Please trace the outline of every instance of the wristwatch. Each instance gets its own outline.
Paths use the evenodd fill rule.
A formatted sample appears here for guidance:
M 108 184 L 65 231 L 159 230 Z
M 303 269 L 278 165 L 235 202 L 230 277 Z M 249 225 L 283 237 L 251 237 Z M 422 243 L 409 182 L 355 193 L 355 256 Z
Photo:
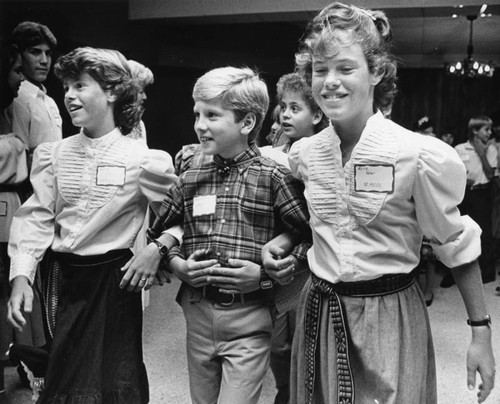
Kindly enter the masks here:
M 265 271 L 264 267 L 261 266 L 260 271 L 260 283 L 259 281 L 260 288 L 264 290 L 273 288 L 273 283 Z
M 158 247 L 158 251 L 161 256 L 163 257 L 167 255 L 169 250 L 167 246 L 163 245 L 161 242 L 156 239 L 152 239 L 152 242 Z
M 490 327 L 491 325 L 491 317 L 488 315 L 486 315 L 483 320 L 475 321 L 468 319 L 467 318 L 467 323 L 468 325 L 473 327 L 486 326 Z

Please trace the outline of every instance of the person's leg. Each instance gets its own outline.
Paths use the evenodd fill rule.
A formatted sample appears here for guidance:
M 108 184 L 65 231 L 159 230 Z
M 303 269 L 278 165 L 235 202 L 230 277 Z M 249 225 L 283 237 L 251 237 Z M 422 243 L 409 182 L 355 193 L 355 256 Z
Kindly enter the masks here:
M 247 304 L 243 305 L 236 303 L 230 308 L 222 308 L 217 312 L 215 321 L 216 327 L 216 337 L 219 341 L 220 350 L 218 354 L 222 359 L 222 379 L 219 397 L 219 404 L 258 404 L 264 378 L 269 365 L 269 359 L 272 328 L 272 320 L 269 306 Z
M 213 304 L 202 298 L 201 293 L 195 291 L 187 286 L 184 290 L 181 303 L 186 322 L 186 346 L 189 378 L 190 392 L 192 404 L 216 404 L 219 396 L 221 375 L 222 373 L 221 360 L 217 355 L 217 344 L 214 338 L 213 314 L 214 310 Z

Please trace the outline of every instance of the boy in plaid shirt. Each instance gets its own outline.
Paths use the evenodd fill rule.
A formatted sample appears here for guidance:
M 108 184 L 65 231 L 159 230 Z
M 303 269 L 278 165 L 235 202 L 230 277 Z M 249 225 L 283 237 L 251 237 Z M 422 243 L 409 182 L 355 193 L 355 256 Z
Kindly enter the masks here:
M 273 287 L 261 267 L 261 249 L 264 244 L 280 233 L 290 231 L 296 235 L 297 243 L 290 266 L 300 265 L 310 244 L 307 207 L 303 195 L 303 184 L 294 178 L 289 170 L 262 156 L 254 141 L 260 129 L 269 104 L 267 87 L 255 72 L 247 68 L 224 67 L 212 70 L 198 79 L 193 90 L 195 121 L 194 127 L 199 139 L 201 153 L 181 157 L 182 161 L 192 160 L 174 188 L 167 194 L 163 204 L 163 211 L 150 232 L 153 238 L 160 237 L 163 230 L 182 224 L 184 231 L 182 247 L 172 248 L 168 255 L 170 268 L 183 281 L 178 297 L 183 309 L 187 325 L 187 348 L 192 403 L 257 403 L 269 362 L 269 350 L 273 324 L 270 309 L 273 302 Z

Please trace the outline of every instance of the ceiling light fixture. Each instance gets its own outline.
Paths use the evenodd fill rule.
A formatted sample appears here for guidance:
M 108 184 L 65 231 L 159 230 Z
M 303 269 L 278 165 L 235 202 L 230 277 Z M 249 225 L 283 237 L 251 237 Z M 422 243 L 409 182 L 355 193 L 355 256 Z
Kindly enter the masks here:
M 470 30 L 469 43 L 467 49 L 467 57 L 462 61 L 458 61 L 454 63 L 447 63 L 445 66 L 446 73 L 455 76 L 470 78 L 479 77 L 492 77 L 495 69 L 491 62 L 485 63 L 474 60 L 473 56 L 473 21 L 477 19 L 477 15 L 467 15 L 466 19 L 470 21 Z M 480 13 L 483 13 L 485 8 L 483 4 Z

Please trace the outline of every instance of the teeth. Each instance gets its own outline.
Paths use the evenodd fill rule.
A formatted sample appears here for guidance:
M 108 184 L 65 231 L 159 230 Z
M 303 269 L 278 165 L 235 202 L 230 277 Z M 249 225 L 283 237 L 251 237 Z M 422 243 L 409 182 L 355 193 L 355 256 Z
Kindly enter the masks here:
M 200 141 L 204 142 L 206 141 L 210 141 L 211 139 L 212 138 L 204 137 L 200 137 Z

